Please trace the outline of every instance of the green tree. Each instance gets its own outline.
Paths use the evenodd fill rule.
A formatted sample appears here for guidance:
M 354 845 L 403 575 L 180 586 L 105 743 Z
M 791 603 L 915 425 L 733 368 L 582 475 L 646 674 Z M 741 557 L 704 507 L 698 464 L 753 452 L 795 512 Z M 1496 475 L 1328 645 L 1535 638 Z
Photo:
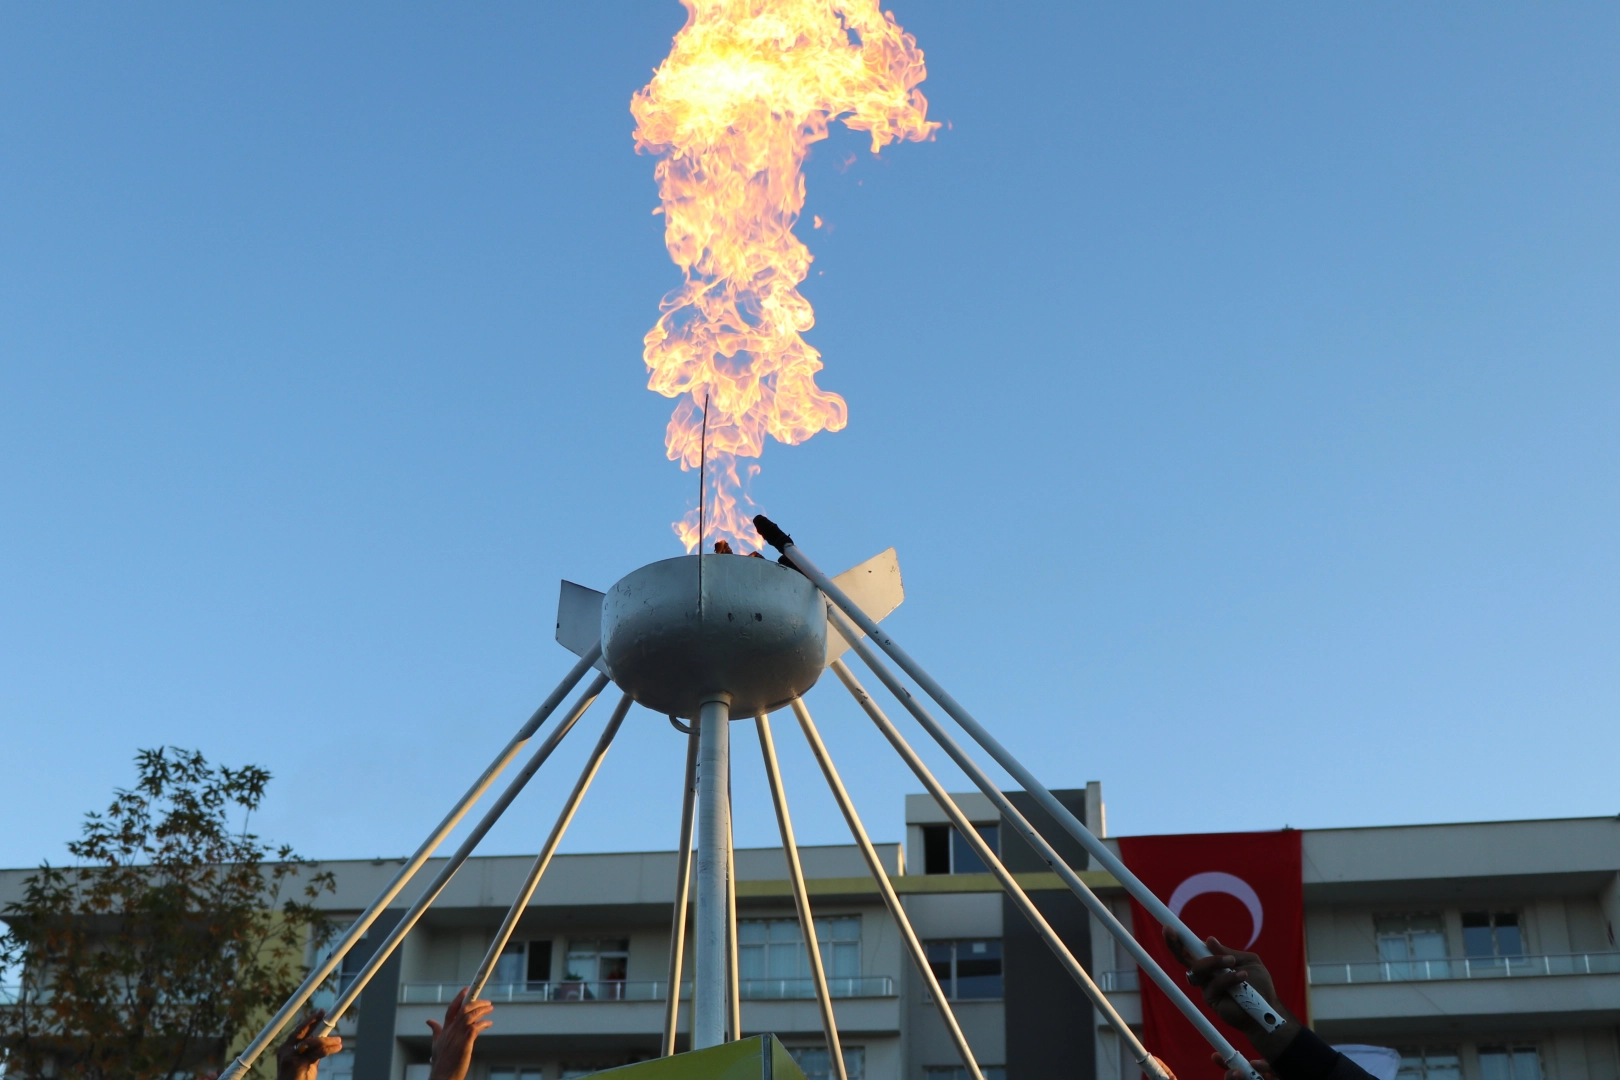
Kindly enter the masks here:
M 118 789 L 105 813 L 87 813 L 80 838 L 67 845 L 77 864 L 63 869 L 46 864 L 25 880 L 23 897 L 4 908 L 8 930 L 0 940 L 0 967 L 23 972 L 18 1001 L 0 1008 L 0 1038 L 9 1075 L 31 1077 L 49 1073 L 86 1080 L 157 1080 L 210 1073 L 253 1021 L 264 1019 L 290 995 L 306 974 L 306 948 L 325 943 L 333 928 L 312 902 L 334 887 L 332 877 L 284 846 L 272 849 L 246 828 L 272 777 L 263 768 L 212 766 L 200 753 L 164 748 L 137 752 L 138 783 L 130 790 Z

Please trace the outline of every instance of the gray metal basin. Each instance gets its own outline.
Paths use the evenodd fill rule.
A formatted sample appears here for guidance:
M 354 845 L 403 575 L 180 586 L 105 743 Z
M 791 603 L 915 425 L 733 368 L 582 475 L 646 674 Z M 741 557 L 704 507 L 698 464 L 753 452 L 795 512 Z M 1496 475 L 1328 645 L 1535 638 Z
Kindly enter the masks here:
M 819 593 L 805 577 L 772 561 L 735 555 L 683 556 L 650 564 L 624 577 L 607 592 L 602 607 L 602 653 L 612 680 L 645 708 L 694 720 L 703 701 L 718 693 L 730 694 L 733 717 L 746 717 L 783 706 L 815 685 L 826 662 L 826 617 Z M 699 593 L 699 559 L 703 568 Z

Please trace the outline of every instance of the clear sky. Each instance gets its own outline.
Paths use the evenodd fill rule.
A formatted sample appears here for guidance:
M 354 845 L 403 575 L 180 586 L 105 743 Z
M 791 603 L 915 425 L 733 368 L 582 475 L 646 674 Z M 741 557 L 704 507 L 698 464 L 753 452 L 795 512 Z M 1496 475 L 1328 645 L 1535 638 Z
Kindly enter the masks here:
M 1620 490 L 1620 8 L 1610 5 L 974 4 L 894 0 L 927 55 L 936 141 L 867 153 L 864 138 L 839 130 L 808 162 L 813 342 L 851 413 L 847 430 L 767 453 L 755 497 L 830 570 L 896 545 L 909 592 L 891 630 L 1054 787 L 1103 780 L 1113 831 L 1139 833 L 1615 814 L 1620 743 Z M 677 3 L 6 5 L 0 20 L 0 866 L 60 859 L 81 815 L 131 779 L 135 749 L 171 743 L 275 772 L 260 830 L 319 858 L 408 852 L 571 663 L 550 637 L 559 578 L 599 587 L 678 548 L 669 528 L 696 486 L 662 456 L 668 402 L 646 390 L 639 343 L 677 274 L 663 248 L 652 159 L 633 153 L 628 105 L 684 19 Z M 672 846 L 683 743 L 663 718 L 636 710 L 568 839 L 569 851 Z M 808 699 L 876 836 L 899 839 L 903 793 L 920 790 L 829 678 Z M 607 709 L 603 705 L 490 840 L 490 851 L 534 851 Z M 846 837 L 795 729 L 777 722 L 801 840 L 826 844 Z M 752 731 L 735 728 L 739 844 L 775 841 Z

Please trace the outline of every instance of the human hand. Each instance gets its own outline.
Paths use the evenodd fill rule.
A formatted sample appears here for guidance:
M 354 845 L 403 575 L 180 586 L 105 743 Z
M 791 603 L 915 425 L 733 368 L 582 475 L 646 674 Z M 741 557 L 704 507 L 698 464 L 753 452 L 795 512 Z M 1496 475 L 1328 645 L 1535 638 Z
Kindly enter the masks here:
M 342 1050 L 342 1039 L 335 1036 L 320 1037 L 310 1035 L 314 1028 L 325 1016 L 325 1010 L 316 1010 L 305 1018 L 276 1051 L 277 1080 L 316 1080 L 319 1060 Z
M 478 998 L 464 1006 L 464 998 L 467 992 L 465 988 L 456 995 L 447 1009 L 443 1025 L 430 1020 L 426 1022 L 433 1032 L 430 1080 L 464 1080 L 469 1070 L 472 1051 L 478 1035 L 491 1026 L 493 1022 L 484 1018 L 493 1011 L 493 1003 Z
M 1290 1042 L 1301 1026 L 1291 1013 L 1280 1004 L 1272 978 L 1258 954 L 1229 949 L 1212 936 L 1203 942 L 1212 955 L 1194 959 L 1178 934 L 1167 926 L 1163 931 L 1166 945 L 1177 960 L 1187 968 L 1187 981 L 1201 990 L 1206 1004 L 1220 1019 L 1245 1034 L 1267 1058 L 1274 1058 Z M 1245 981 L 1285 1020 L 1281 1027 L 1269 1032 L 1245 1012 L 1230 993 Z

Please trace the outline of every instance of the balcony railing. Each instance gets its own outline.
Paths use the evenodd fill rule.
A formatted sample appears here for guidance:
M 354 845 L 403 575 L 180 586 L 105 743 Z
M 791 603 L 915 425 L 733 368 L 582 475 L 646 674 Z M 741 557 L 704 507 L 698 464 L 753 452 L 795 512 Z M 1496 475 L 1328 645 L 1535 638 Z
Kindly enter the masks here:
M 1620 951 L 1606 951 L 1488 958 L 1449 958 L 1402 961 L 1365 961 L 1342 963 L 1309 963 L 1307 980 L 1313 985 L 1334 985 L 1523 977 L 1620 974 Z M 1140 989 L 1139 971 L 1132 968 L 1100 972 L 1095 978 L 1104 992 L 1134 992 Z
M 641 1002 L 666 1000 L 668 980 L 604 980 L 600 981 L 563 981 L 489 984 L 483 991 L 483 998 L 496 1002 L 526 1003 L 567 1002 Z M 810 978 L 789 979 L 748 979 L 741 982 L 742 1000 L 802 1000 L 816 997 Z M 829 977 L 829 993 L 835 998 L 894 997 L 894 980 L 890 976 Z M 464 983 L 409 982 L 401 985 L 400 1001 L 405 1004 L 440 1004 L 449 1002 L 464 987 Z M 692 985 L 688 982 L 681 985 L 681 999 L 689 999 Z
M 1345 962 L 1308 964 L 1308 979 L 1314 985 L 1334 985 L 1423 981 L 1610 974 L 1620 974 L 1620 951 L 1493 957 L 1449 958 L 1425 960 Z

